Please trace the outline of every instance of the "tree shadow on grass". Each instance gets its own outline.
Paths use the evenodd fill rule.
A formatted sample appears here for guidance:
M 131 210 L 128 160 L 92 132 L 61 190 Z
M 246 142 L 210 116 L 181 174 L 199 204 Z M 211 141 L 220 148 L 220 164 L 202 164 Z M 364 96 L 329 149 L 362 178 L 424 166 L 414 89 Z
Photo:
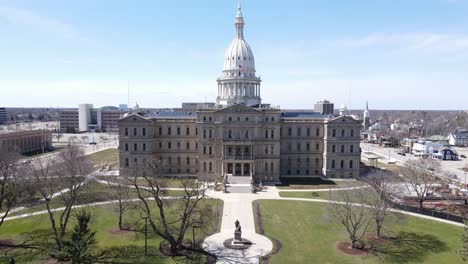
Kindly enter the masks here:
M 161 253 L 158 247 L 150 246 L 148 248 L 148 255 L 144 256 L 144 246 L 125 246 L 123 247 L 115 247 L 107 248 L 101 251 L 101 257 L 95 262 L 98 263 L 133 264 L 136 263 L 158 263 L 164 259 L 171 259 L 175 263 L 202 263 L 203 256 L 195 253 L 190 255 L 184 256 L 167 256 Z
M 391 263 L 404 263 L 413 262 L 422 263 L 430 253 L 440 253 L 449 250 L 445 242 L 439 240 L 436 236 L 429 234 L 423 234 L 411 232 L 401 232 L 397 235 L 388 239 L 388 243 L 383 243 L 376 245 L 371 252 L 384 262 Z

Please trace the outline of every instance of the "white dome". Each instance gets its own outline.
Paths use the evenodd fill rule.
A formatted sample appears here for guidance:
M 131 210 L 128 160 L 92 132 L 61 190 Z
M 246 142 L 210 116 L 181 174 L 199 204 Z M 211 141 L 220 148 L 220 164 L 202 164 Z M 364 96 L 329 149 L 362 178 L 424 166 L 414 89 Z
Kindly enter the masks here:
M 347 111 L 348 109 L 346 105 L 344 104 L 343 104 L 340 109 L 342 111 Z
M 224 66 L 223 71 L 238 71 L 241 69 L 244 71 L 255 72 L 255 64 L 253 52 L 248 44 L 243 38 L 239 38 L 236 36 L 232 41 L 230 45 L 226 51 L 224 61 Z

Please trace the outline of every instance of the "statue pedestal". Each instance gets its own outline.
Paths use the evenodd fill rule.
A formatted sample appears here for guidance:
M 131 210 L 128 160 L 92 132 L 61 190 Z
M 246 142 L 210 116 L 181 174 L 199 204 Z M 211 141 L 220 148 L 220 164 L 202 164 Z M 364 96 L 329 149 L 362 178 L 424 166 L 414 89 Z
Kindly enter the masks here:
M 235 231 L 234 234 L 234 239 L 232 243 L 233 245 L 236 244 L 244 244 L 244 241 L 243 241 L 241 236 L 242 232 L 240 231 Z

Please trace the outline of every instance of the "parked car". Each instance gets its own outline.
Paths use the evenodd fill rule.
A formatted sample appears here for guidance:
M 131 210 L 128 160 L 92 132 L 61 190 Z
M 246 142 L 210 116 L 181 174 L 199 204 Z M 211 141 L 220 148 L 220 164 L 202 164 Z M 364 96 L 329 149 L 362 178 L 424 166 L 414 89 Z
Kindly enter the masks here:
M 467 158 L 466 155 L 460 155 L 461 158 Z
M 407 155 L 403 152 L 398 152 L 397 154 L 402 156 L 406 156 Z
M 88 144 L 93 145 L 97 145 L 97 143 L 95 142 L 91 142 Z

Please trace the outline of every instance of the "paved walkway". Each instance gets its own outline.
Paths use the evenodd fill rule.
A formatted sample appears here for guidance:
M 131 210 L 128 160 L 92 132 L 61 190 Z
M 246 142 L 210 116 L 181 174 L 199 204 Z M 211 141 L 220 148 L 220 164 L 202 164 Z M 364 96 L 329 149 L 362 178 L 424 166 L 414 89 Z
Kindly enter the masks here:
M 259 257 L 267 255 L 273 248 L 273 243 L 267 238 L 255 232 L 255 227 L 252 202 L 260 197 L 265 198 L 271 195 L 271 198 L 278 197 L 277 194 L 265 192 L 260 194 L 236 193 L 230 193 L 226 194 L 220 193 L 210 193 L 212 198 L 218 198 L 224 201 L 222 224 L 220 232 L 209 237 L 203 242 L 203 248 L 207 251 L 214 254 L 218 257 L 217 263 L 227 263 L 231 264 L 238 263 L 245 263 L 250 264 L 259 263 Z M 252 246 L 245 250 L 236 250 L 228 249 L 223 246 L 224 241 L 234 237 L 235 223 L 236 219 L 240 222 L 242 229 L 242 237 L 252 242 Z

